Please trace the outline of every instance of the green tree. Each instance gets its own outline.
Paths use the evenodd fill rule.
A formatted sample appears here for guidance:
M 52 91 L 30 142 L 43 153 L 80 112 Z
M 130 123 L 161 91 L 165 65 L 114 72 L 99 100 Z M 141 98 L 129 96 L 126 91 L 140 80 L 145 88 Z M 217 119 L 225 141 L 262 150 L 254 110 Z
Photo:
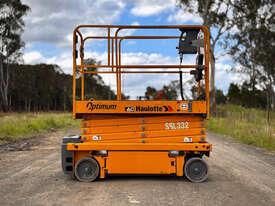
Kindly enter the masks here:
M 224 38 L 228 31 L 232 29 L 233 26 L 232 21 L 229 17 L 231 10 L 230 0 L 221 0 L 217 1 L 213 0 L 178 0 L 183 9 L 193 14 L 198 15 L 202 18 L 203 23 L 202 24 L 209 27 L 211 30 L 210 38 L 211 42 L 211 54 L 210 58 L 211 68 L 210 85 L 211 89 L 211 108 L 213 113 L 216 114 L 215 79 L 215 61 L 216 63 L 215 52 L 217 46 L 223 42 L 226 43 L 227 39 Z
M 151 100 L 149 99 L 154 99 L 155 95 L 156 97 L 157 90 L 153 87 L 148 86 L 146 89 L 145 95 L 146 99 Z
M 216 101 L 218 105 L 221 104 L 226 104 L 227 100 L 227 99 L 222 90 L 218 89 L 214 90 L 216 91 Z
M 231 83 L 229 87 L 227 96 L 228 98 L 229 103 L 236 104 L 240 104 L 241 102 L 240 98 L 241 94 L 240 88 L 238 87 L 239 86 L 233 83 Z
M 262 88 L 263 91 L 266 91 L 267 107 L 268 110 L 274 106 L 275 70 L 275 62 L 274 55 L 275 47 L 274 12 L 274 4 L 272 0 L 259 0 L 255 1 L 247 0 L 238 0 L 234 2 L 234 7 L 233 12 L 235 25 L 236 25 L 239 32 L 230 36 L 234 43 L 231 49 L 231 53 L 235 61 L 241 65 L 239 72 L 244 72 L 250 76 L 250 82 L 252 83 L 253 95 L 257 94 L 255 87 L 257 85 Z
M 164 85 L 162 89 L 158 90 L 153 87 L 150 86 L 146 88 L 145 96 L 147 98 L 145 99 L 158 100 L 164 99 L 169 100 L 176 100 L 178 96 L 177 92 L 176 83 L 175 85 L 172 81 L 169 85 Z
M 227 96 L 228 100 L 229 103 L 234 104 L 241 105 L 245 107 L 253 107 L 265 109 L 267 105 L 266 92 L 267 91 L 254 88 L 253 90 L 253 83 L 248 81 L 246 81 L 241 85 L 239 86 L 235 84 L 231 83 L 229 89 Z
M 24 45 L 21 39 L 21 34 L 23 31 L 24 26 L 23 17 L 29 9 L 28 5 L 22 4 L 20 0 L 1 0 L 0 3 L 0 63 L 0 89 L 1 97 L 0 95 L 1 104 L 1 108 L 4 112 L 8 110 L 8 97 L 9 75 L 9 67 L 10 63 L 16 62 L 21 55 L 20 50 Z
M 8 90 L 8 97 L 10 109 L 14 111 L 43 111 L 56 110 L 67 111 L 71 110 L 72 102 L 72 76 L 69 74 L 65 74 L 58 65 L 52 65 L 44 64 L 30 65 L 10 64 L 10 84 Z M 110 87 L 106 85 L 99 75 L 89 75 L 85 77 L 85 97 L 88 99 L 92 98 L 100 100 L 113 99 L 117 97 Z M 78 94 L 80 94 L 80 81 L 78 81 L 77 88 Z M 129 97 L 123 96 L 124 100 Z
M 111 89 L 110 86 L 106 85 L 102 78 L 99 74 L 85 74 L 84 79 L 85 77 L 85 98 L 89 99 L 106 100 L 110 100 L 115 99 L 116 95 L 115 94 Z M 87 65 L 100 65 L 101 63 L 102 62 L 97 62 L 95 59 L 91 58 L 86 58 L 88 59 L 84 59 L 84 64 Z M 85 68 L 86 71 L 97 71 L 97 68 Z M 126 96 L 122 94 L 122 99 L 127 99 L 127 97 Z M 80 91 L 80 85 L 78 85 L 79 89 Z

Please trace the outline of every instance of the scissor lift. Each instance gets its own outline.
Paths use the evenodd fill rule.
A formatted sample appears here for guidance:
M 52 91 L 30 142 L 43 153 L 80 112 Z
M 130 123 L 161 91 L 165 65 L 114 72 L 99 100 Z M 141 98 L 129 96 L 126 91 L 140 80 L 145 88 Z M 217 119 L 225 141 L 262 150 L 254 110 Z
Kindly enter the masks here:
M 88 182 L 101 178 L 105 178 L 107 174 L 169 174 L 179 176 L 186 176 L 191 182 L 201 182 L 207 179 L 208 169 L 204 156 L 209 156 L 212 146 L 206 140 L 204 121 L 209 115 L 209 32 L 206 26 L 184 26 L 180 25 L 166 26 L 140 26 L 96 25 L 80 25 L 74 30 L 73 37 L 73 116 L 78 119 L 82 119 L 80 136 L 68 137 L 63 138 L 62 151 L 62 166 L 64 173 L 69 174 L 81 181 Z M 196 100 L 128 100 L 122 99 L 121 82 L 123 74 L 141 74 L 178 74 L 187 73 L 193 75 L 197 83 L 197 93 L 200 94 Z M 173 65 L 142 65 L 122 64 L 121 58 L 122 42 L 131 39 L 155 39 L 179 39 L 179 45 L 178 49 L 181 57 L 185 54 L 194 54 L 198 55 L 198 61 L 192 65 L 177 64 Z M 116 74 L 116 100 L 106 100 L 86 99 L 85 94 L 85 78 L 86 74 Z M 90 40 L 107 40 L 107 63 L 90 65 L 85 64 L 84 54 L 86 43 Z M 145 31 L 174 30 L 178 31 L 179 35 L 172 36 L 156 35 L 146 35 L 140 36 L 124 35 L 123 30 L 141 30 Z M 89 36 L 95 29 L 100 29 L 106 34 Z M 77 88 L 77 81 L 80 81 L 80 92 Z

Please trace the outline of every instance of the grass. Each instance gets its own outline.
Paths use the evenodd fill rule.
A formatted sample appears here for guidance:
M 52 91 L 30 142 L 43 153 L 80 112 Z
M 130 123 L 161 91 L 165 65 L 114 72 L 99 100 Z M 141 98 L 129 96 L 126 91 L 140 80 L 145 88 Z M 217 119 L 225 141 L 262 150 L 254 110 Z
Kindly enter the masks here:
M 267 112 L 263 110 L 257 109 L 250 109 L 239 106 L 233 105 L 226 105 L 224 106 L 219 106 L 217 116 L 212 118 L 207 122 L 207 126 L 208 130 L 213 132 L 222 134 L 230 136 L 242 142 L 247 144 L 265 148 L 272 150 L 275 150 L 275 111 L 271 112 L 270 120 L 270 124 L 268 124 L 267 117 Z
M 73 120 L 71 113 L 48 113 L 43 113 L 0 113 L 0 143 L 6 142 L 10 142 L 25 138 L 28 138 L 42 133 L 51 131 L 57 129 L 75 127 L 79 125 L 79 121 Z

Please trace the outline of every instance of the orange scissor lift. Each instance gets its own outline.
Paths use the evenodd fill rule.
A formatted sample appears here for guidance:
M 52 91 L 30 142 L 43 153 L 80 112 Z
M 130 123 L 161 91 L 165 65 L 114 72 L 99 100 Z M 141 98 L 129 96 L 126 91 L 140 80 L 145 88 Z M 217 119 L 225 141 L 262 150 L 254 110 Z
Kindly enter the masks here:
M 212 145 L 207 142 L 204 124 L 204 120 L 209 116 L 209 32 L 206 26 L 185 26 L 181 25 L 165 26 L 80 25 L 73 31 L 73 118 L 81 119 L 81 136 L 64 137 L 62 145 L 62 166 L 64 173 L 69 174 L 81 181 L 89 182 L 99 178 L 104 178 L 109 174 L 169 174 L 179 176 L 186 176 L 191 182 L 201 182 L 207 179 L 208 168 L 203 156 L 209 156 Z M 197 93 L 204 93 L 203 97 L 192 100 L 122 100 L 121 82 L 123 74 L 141 74 L 175 74 L 189 73 L 193 74 L 197 82 Z M 197 54 L 201 59 L 192 65 L 183 65 L 179 64 L 171 65 L 140 65 L 122 64 L 121 55 L 122 42 L 131 39 L 155 39 L 179 39 L 179 54 Z M 114 74 L 116 78 L 116 100 L 98 100 L 85 98 L 85 78 L 86 74 Z M 84 58 L 85 42 L 92 40 L 105 40 L 107 44 L 107 57 L 106 64 L 87 65 Z M 127 34 L 126 30 L 140 30 L 147 31 L 172 30 L 181 31 L 180 35 L 170 36 L 158 35 L 154 36 L 150 35 L 136 36 Z M 89 35 L 96 29 L 100 29 L 102 35 Z M 79 81 L 80 89 L 77 89 L 77 81 Z

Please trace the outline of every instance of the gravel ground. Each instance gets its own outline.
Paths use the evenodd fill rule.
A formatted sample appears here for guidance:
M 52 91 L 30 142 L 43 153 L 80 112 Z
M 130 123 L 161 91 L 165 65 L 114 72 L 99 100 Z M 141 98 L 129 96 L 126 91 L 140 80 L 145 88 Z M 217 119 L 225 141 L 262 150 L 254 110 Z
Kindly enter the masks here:
M 207 182 L 197 184 L 191 183 L 184 178 L 168 176 L 111 176 L 106 179 L 90 183 L 84 183 L 78 182 L 63 174 L 60 161 L 60 145 L 62 136 L 76 132 L 78 131 L 70 131 L 62 132 L 58 132 L 50 133 L 48 137 L 40 137 L 36 140 L 32 139 L 29 143 L 23 142 L 17 145 L 7 145 L 0 147 L 0 205 L 98 205 L 103 206 L 110 205 L 114 206 L 133 205 L 190 205 L 194 206 L 205 205 L 209 206 L 218 205 L 223 205 L 242 206 L 240 205 L 256 206 L 275 205 L 275 154 L 265 150 L 241 144 L 236 142 L 232 139 L 209 133 L 208 138 L 209 142 L 213 143 L 213 151 L 210 158 L 207 159 L 210 169 L 209 178 Z

